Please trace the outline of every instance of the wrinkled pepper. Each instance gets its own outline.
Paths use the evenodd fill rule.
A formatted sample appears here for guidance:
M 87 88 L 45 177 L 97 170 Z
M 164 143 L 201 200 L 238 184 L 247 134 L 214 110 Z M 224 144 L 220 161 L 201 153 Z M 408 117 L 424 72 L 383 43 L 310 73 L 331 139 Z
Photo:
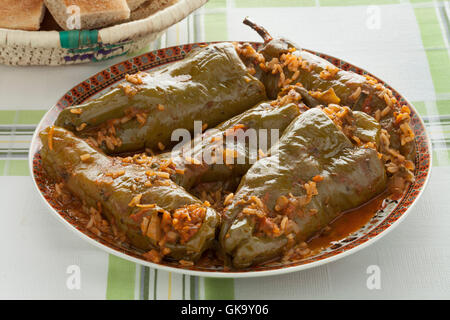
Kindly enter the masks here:
M 211 128 L 228 119 L 245 111 L 259 102 L 266 99 L 265 89 L 262 83 L 248 73 L 245 66 L 230 43 L 219 43 L 195 49 L 182 60 L 150 73 L 139 73 L 127 77 L 128 83 L 123 84 L 98 98 L 80 105 L 64 109 L 54 124 L 70 130 L 83 138 L 92 137 L 106 153 L 111 154 L 140 151 L 146 148 L 155 149 L 166 149 L 172 145 L 171 136 L 175 129 L 183 128 L 192 131 L 194 127 L 194 120 L 201 121 Z
M 415 155 L 414 135 L 408 126 L 402 126 L 403 123 L 409 124 L 409 110 L 405 110 L 393 95 L 392 92 L 372 77 L 361 75 L 354 72 L 342 70 L 323 58 L 304 50 L 292 41 L 282 38 L 274 39 L 265 29 L 246 18 L 243 23 L 254 29 L 264 39 L 264 46 L 257 52 L 261 55 L 256 55 L 248 45 L 236 47 L 241 57 L 248 67 L 253 70 L 255 76 L 264 83 L 268 97 L 274 99 L 285 86 L 296 84 L 306 90 L 309 96 L 313 98 L 305 99 L 305 103 L 311 107 L 316 105 L 309 105 L 309 100 L 314 104 L 318 102 L 325 105 L 332 104 L 338 104 L 348 106 L 353 110 L 362 111 L 376 118 L 390 135 L 390 147 L 400 151 L 408 160 L 413 160 Z
M 135 164 L 125 163 L 119 158 L 108 157 L 94 149 L 84 141 L 65 129 L 58 127 L 49 127 L 40 133 L 42 144 L 41 155 L 44 166 L 50 176 L 57 181 L 62 180 L 66 188 L 74 195 L 85 202 L 89 207 L 100 208 L 111 224 L 115 224 L 126 235 L 133 246 L 144 251 L 155 249 L 165 253 L 167 257 L 178 260 L 197 260 L 204 251 L 212 245 L 220 222 L 220 217 L 216 211 L 209 207 L 170 180 L 165 172 L 155 172 Z M 187 224 L 188 230 L 181 230 L 183 226 L 174 222 L 177 215 L 179 221 L 190 218 L 198 220 L 196 224 Z M 201 214 L 201 218 L 189 216 L 195 209 Z
M 342 213 L 365 203 L 385 190 L 386 186 L 386 176 L 383 163 L 379 158 L 376 149 L 355 146 L 320 108 L 313 108 L 300 115 L 291 123 L 277 144 L 272 147 L 268 157 L 258 160 L 243 177 L 231 204 L 225 209 L 219 239 L 224 253 L 230 257 L 235 268 L 244 268 L 255 264 L 262 263 L 281 256 L 291 240 L 297 243 L 306 241 L 319 232 Z M 365 117 L 360 123 L 360 134 L 365 134 L 368 140 L 376 141 L 378 132 L 375 122 L 367 121 Z
M 155 169 L 170 158 L 176 168 L 182 170 L 182 173 L 173 173 L 172 178 L 175 182 L 188 190 L 197 184 L 205 182 L 224 181 L 243 176 L 262 154 L 267 153 L 270 148 L 278 139 L 286 128 L 299 114 L 308 108 L 301 102 L 292 103 L 282 106 L 275 106 L 268 102 L 263 102 L 249 110 L 228 120 L 202 135 L 191 142 L 189 152 L 181 149 L 170 153 L 159 155 L 154 163 Z

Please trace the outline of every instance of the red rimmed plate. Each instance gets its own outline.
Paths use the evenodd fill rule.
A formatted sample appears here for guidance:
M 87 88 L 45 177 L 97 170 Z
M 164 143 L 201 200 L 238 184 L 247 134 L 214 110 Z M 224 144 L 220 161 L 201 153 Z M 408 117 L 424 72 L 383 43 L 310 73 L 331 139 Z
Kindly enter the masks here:
M 35 185 L 43 200 L 54 216 L 83 239 L 104 250 L 125 259 L 151 267 L 168 271 L 208 277 L 251 277 L 275 275 L 297 271 L 317 266 L 339 259 L 368 246 L 392 230 L 403 220 L 412 207 L 418 200 L 426 185 L 431 172 L 431 148 L 430 141 L 427 136 L 424 124 L 417 112 L 411 104 L 395 90 L 381 80 L 362 69 L 339 59 L 320 53 L 309 51 L 329 61 L 340 68 L 358 73 L 371 75 L 389 88 L 400 103 L 408 106 L 411 110 L 411 124 L 415 134 L 416 153 L 415 166 L 415 181 L 399 200 L 388 202 L 386 207 L 376 213 L 373 217 L 365 226 L 316 255 L 297 262 L 285 264 L 272 264 L 239 271 L 230 271 L 214 270 L 197 267 L 188 268 L 169 263 L 155 264 L 142 259 L 139 254 L 131 249 L 114 243 L 106 237 L 100 237 L 87 230 L 83 224 L 68 213 L 58 202 L 53 200 L 51 193 L 45 183 L 45 177 L 39 153 L 41 146 L 38 133 L 46 127 L 53 124 L 61 110 L 68 107 L 80 104 L 101 94 L 124 79 L 126 74 L 138 71 L 148 71 L 184 58 L 186 54 L 197 47 L 208 43 L 197 43 L 157 50 L 119 63 L 100 72 L 79 84 L 66 93 L 46 114 L 39 124 L 31 142 L 29 161 L 30 169 Z M 251 43 L 256 49 L 262 43 Z

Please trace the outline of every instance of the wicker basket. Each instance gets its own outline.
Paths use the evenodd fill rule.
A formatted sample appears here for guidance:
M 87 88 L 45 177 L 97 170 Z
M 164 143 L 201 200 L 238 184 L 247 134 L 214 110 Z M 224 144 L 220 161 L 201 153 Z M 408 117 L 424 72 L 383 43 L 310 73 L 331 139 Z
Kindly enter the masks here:
M 186 17 L 195 10 L 205 4 L 208 0 L 179 0 L 174 4 L 147 18 L 97 30 L 47 31 L 27 31 L 0 29 L 0 63 L 10 65 L 58 65 L 84 63 L 94 61 L 101 61 L 141 50 L 152 41 L 156 39 L 163 31 Z

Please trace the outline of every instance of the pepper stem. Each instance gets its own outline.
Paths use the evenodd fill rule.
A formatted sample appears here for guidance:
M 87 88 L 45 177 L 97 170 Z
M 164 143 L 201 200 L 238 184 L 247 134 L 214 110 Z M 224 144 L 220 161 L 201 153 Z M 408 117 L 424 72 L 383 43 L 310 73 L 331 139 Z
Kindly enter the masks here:
M 243 22 L 245 25 L 249 26 L 254 30 L 263 38 L 264 42 L 265 44 L 273 39 L 272 37 L 267 30 L 263 27 L 258 25 L 247 17 L 246 17 Z

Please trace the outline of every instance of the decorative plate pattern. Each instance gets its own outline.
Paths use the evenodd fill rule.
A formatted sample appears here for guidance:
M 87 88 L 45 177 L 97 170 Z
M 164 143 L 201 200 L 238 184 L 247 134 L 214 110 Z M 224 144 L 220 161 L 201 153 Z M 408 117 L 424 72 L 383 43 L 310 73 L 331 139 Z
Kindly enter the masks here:
M 230 271 L 214 270 L 197 267 L 186 268 L 179 265 L 169 263 L 155 264 L 142 259 L 137 253 L 129 248 L 117 245 L 104 238 L 101 238 L 89 231 L 72 217 L 52 197 L 44 182 L 45 178 L 39 153 L 41 146 L 38 133 L 46 127 L 53 124 L 62 109 L 79 104 L 99 94 L 104 90 L 123 80 L 126 74 L 130 74 L 140 71 L 147 71 L 184 58 L 194 48 L 209 44 L 207 43 L 197 43 L 161 49 L 124 61 L 102 71 L 79 84 L 66 93 L 48 112 L 43 118 L 37 128 L 32 140 L 30 152 L 30 163 L 32 175 L 38 190 L 54 215 L 58 218 L 67 226 L 83 238 L 102 249 L 126 259 L 155 268 L 193 275 L 219 277 L 248 277 L 272 275 L 297 271 L 333 261 L 352 253 L 372 243 L 391 230 L 405 217 L 409 210 L 418 199 L 424 189 L 430 175 L 431 165 L 431 145 L 427 136 L 424 124 L 414 107 L 397 92 L 386 83 L 362 69 L 334 57 L 308 50 L 308 51 L 325 59 L 344 70 L 352 71 L 364 75 L 370 75 L 392 90 L 393 94 L 402 105 L 407 105 L 411 110 L 411 123 L 415 136 L 416 150 L 415 169 L 415 181 L 399 200 L 391 201 L 381 210 L 362 228 L 344 239 L 337 242 L 317 255 L 292 263 L 284 264 L 276 263 L 238 271 Z M 255 42 L 250 44 L 257 48 L 263 44 Z

